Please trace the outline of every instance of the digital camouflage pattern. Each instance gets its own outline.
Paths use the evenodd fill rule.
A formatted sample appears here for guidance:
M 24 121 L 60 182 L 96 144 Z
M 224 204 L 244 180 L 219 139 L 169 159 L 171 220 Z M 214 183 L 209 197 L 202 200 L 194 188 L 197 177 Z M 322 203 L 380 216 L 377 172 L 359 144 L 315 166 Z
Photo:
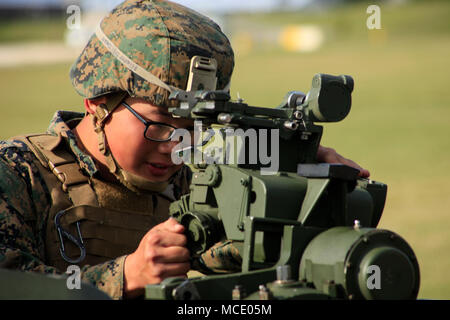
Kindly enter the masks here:
M 197 55 L 216 58 L 218 64 L 218 89 L 222 89 L 229 83 L 234 65 L 233 52 L 228 40 L 217 25 L 209 19 L 189 9 L 167 1 L 141 1 L 131 0 L 123 3 L 106 16 L 101 25 L 103 31 L 114 44 L 136 63 L 152 73 L 168 84 L 181 88 L 186 88 L 191 57 Z M 6 141 L 0 141 L 0 268 L 6 268 L 50 274 L 58 274 L 66 272 L 46 264 L 45 250 L 46 226 L 51 205 L 50 193 L 38 169 L 39 161 L 24 143 L 18 140 L 11 139 Z M 75 88 L 83 97 L 90 99 L 114 92 L 125 91 L 134 97 L 140 97 L 156 105 L 173 106 L 168 100 L 169 91 L 148 83 L 121 64 L 99 41 L 94 34 L 69 73 Z M 123 294 L 123 269 L 126 256 L 122 256 L 97 265 L 81 267 L 81 279 L 90 283 L 108 294 L 115 299 L 121 299 Z M 84 114 L 65 111 L 56 113 L 48 129 L 49 134 L 60 134 L 67 141 L 67 147 L 75 156 L 82 170 L 91 177 L 98 175 L 98 170 L 92 158 L 79 149 L 75 135 L 71 132 Z M 230 242 L 216 244 L 194 264 L 198 269 L 213 272 L 236 271 L 240 268 L 240 256 Z
M 237 248 L 233 244 L 233 240 L 224 240 L 217 243 L 210 248 L 205 252 L 197 259 L 192 262 L 192 268 L 206 274 L 224 273 L 239 272 L 242 270 L 242 258 Z
M 51 202 L 49 191 L 40 174 L 37 166 L 38 160 L 23 142 L 16 140 L 0 141 L 0 267 L 49 274 L 62 274 L 66 270 L 60 270 L 45 264 L 45 240 L 46 224 Z M 86 266 L 81 269 L 82 281 L 86 281 L 109 294 L 113 298 L 118 299 L 122 298 L 123 282 L 123 270 L 125 255 L 110 261 L 93 266 Z M 71 150 L 87 173 L 93 177 L 98 171 L 92 159 L 77 147 L 76 139 L 66 122 L 70 120 L 72 122 L 80 120 L 83 114 L 71 112 L 57 112 L 54 117 L 47 132 L 53 134 L 60 132 L 62 136 L 68 139 Z
M 193 56 L 197 55 L 215 58 L 218 64 L 217 77 L 217 88 L 222 89 L 229 83 L 234 65 L 234 55 L 229 41 L 218 25 L 208 18 L 192 10 L 169 1 L 145 1 L 129 0 L 116 7 L 113 11 L 102 20 L 101 27 L 106 36 L 113 42 L 116 47 L 137 64 L 159 78 L 165 83 L 181 89 L 186 89 L 189 72 L 190 60 Z M 127 91 L 130 96 L 143 98 L 153 104 L 160 106 L 174 106 L 176 102 L 168 101 L 169 91 L 149 83 L 131 71 L 112 55 L 94 34 L 77 60 L 72 67 L 70 74 L 73 84 L 78 93 L 85 98 L 91 99 L 110 93 L 120 91 Z
M 46 225 L 51 205 L 51 198 L 50 193 L 38 169 L 39 160 L 35 156 L 22 141 L 12 139 L 5 141 L 0 141 L 0 268 L 5 268 L 49 274 L 60 274 L 65 272 L 47 264 L 45 254 Z M 110 295 L 114 299 L 123 299 L 123 271 L 125 256 L 121 256 L 97 265 L 86 265 L 81 268 L 81 278 Z M 83 117 L 82 113 L 63 111 L 58 111 L 53 118 L 46 133 L 57 135 L 59 133 L 66 139 L 68 147 L 75 156 L 82 170 L 91 177 L 97 176 L 99 172 L 92 158 L 86 154 L 78 147 L 76 137 L 71 130 Z M 192 264 L 192 268 L 205 273 L 219 273 L 236 271 L 240 270 L 241 257 L 230 241 L 225 241 L 215 245 Z M 175 190 L 176 198 L 181 197 L 181 190 Z

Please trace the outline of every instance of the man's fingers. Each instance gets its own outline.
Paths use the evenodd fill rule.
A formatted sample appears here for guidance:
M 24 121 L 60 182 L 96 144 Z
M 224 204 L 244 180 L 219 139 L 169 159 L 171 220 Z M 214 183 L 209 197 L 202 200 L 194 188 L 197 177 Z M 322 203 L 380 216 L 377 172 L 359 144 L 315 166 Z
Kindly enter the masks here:
M 325 147 L 321 145 L 320 145 L 318 149 L 317 155 L 317 159 L 319 162 L 332 163 L 338 163 L 347 165 L 359 170 L 359 172 L 358 176 L 363 178 L 367 178 L 370 176 L 370 172 L 366 169 L 363 168 L 353 161 L 344 157 L 335 151 L 334 149 Z
M 159 224 L 153 228 L 151 229 L 154 231 L 165 231 L 179 233 L 183 233 L 184 231 L 184 226 L 177 222 L 174 218 L 170 217 L 169 219 Z
M 359 172 L 358 176 L 363 178 L 367 178 L 370 176 L 370 172 L 366 169 L 363 168 L 353 161 L 349 159 L 345 158 L 341 156 L 342 160 L 339 162 L 352 167 L 358 170 L 359 170 Z
M 147 235 L 146 240 L 150 246 L 157 246 L 168 247 L 175 246 L 184 247 L 187 242 L 187 237 L 183 234 L 168 231 L 164 229 L 160 230 L 151 230 Z
M 185 247 L 187 243 L 187 239 L 185 235 L 184 234 L 172 233 L 167 233 L 166 235 L 162 237 L 161 241 L 159 242 L 161 246 L 168 247 L 176 246 L 181 247 Z
M 182 247 L 171 247 L 167 248 L 159 247 L 160 248 L 155 248 L 148 252 L 148 257 L 150 264 L 148 270 L 150 275 L 159 282 L 168 277 L 183 276 L 189 271 L 191 267 L 189 259 L 190 257 L 189 252 L 186 248 Z
M 165 222 L 168 224 L 169 228 L 171 228 L 175 230 L 180 230 L 182 228 L 184 231 L 184 227 L 179 223 L 178 222 L 177 220 L 171 217 Z
M 190 263 L 186 262 L 188 263 L 168 263 L 163 265 L 157 266 L 154 267 L 152 271 L 153 275 L 155 278 L 161 280 L 157 282 L 161 282 L 164 279 L 170 277 L 187 277 L 187 273 L 190 269 Z
M 370 176 L 370 172 L 366 169 L 363 168 L 355 162 L 336 153 L 337 157 L 335 162 L 347 165 L 356 169 L 360 171 L 359 172 L 358 176 L 363 178 L 367 178 Z
M 189 250 L 184 247 L 177 247 L 173 246 L 171 247 L 163 248 L 159 249 L 161 250 L 161 256 L 158 262 L 165 263 L 184 263 L 189 262 L 190 256 Z
M 359 173 L 358 176 L 364 178 L 369 178 L 370 176 L 370 172 L 368 170 L 361 168 Z
M 168 231 L 180 233 L 184 232 L 184 226 L 177 222 L 177 220 L 171 217 L 160 225 Z

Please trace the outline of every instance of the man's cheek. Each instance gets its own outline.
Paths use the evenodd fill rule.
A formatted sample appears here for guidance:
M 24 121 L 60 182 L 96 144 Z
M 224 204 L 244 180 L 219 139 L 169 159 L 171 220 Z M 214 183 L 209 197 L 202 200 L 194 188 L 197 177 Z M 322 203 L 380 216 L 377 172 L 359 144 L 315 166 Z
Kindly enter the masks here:
M 173 174 L 180 170 L 183 166 L 183 164 L 178 165 L 174 166 L 172 171 L 171 173 Z

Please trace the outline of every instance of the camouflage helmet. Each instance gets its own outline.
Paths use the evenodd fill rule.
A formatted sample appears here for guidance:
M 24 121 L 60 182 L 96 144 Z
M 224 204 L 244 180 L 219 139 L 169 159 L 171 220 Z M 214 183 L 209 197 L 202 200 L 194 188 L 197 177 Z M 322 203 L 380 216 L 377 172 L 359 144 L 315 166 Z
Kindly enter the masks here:
M 170 1 L 154 0 L 128 0 L 119 5 L 108 14 L 99 25 L 98 32 L 92 36 L 79 57 L 73 65 L 70 72 L 72 83 L 78 93 L 85 98 L 92 99 L 111 93 L 126 91 L 131 97 L 138 97 L 158 106 L 175 106 L 174 102 L 168 100 L 170 93 L 167 89 L 143 79 L 138 73 L 130 70 L 137 67 L 141 68 L 167 85 L 185 90 L 187 85 L 191 58 L 195 55 L 213 58 L 217 61 L 217 89 L 223 89 L 229 84 L 234 64 L 234 55 L 229 41 L 218 25 L 208 18 L 190 9 Z M 134 66 L 129 66 L 118 60 L 118 55 L 124 55 L 126 59 L 131 60 Z

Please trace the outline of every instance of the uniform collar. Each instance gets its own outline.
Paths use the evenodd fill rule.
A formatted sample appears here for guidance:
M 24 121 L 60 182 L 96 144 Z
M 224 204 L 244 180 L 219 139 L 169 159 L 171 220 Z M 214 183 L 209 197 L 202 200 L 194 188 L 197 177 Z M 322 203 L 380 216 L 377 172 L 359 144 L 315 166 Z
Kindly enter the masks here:
M 47 133 L 54 135 L 61 135 L 68 143 L 68 145 L 75 156 L 81 168 L 85 170 L 91 177 L 99 171 L 93 159 L 89 155 L 82 151 L 78 145 L 76 135 L 71 131 L 81 120 L 84 116 L 84 114 L 79 112 L 65 111 L 56 111 L 53 117 L 47 130 Z

